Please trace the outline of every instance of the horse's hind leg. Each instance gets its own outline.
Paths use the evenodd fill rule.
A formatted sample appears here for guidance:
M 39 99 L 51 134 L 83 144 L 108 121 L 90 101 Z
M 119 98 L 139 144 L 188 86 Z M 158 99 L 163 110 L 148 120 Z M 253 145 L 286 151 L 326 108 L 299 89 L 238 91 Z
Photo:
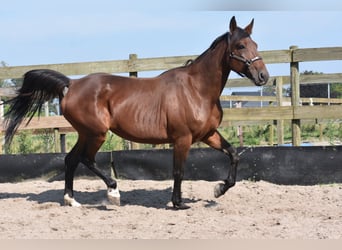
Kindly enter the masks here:
M 73 186 L 74 174 L 77 167 L 80 161 L 80 155 L 82 151 L 82 144 L 80 140 L 81 139 L 79 139 L 76 144 L 73 148 L 67 155 L 65 158 L 65 181 L 64 200 L 64 204 L 67 205 L 73 206 L 77 207 L 82 205 L 74 199 Z
M 104 181 L 107 186 L 107 196 L 109 200 L 112 204 L 119 205 L 120 205 L 120 195 L 119 191 L 117 187 L 117 182 L 113 179 L 112 178 L 107 176 L 98 168 L 96 163 L 95 160 L 95 156 L 97 152 L 105 140 L 105 134 L 101 136 L 98 136 L 88 137 L 86 147 L 84 153 L 85 154 L 82 154 L 81 162 L 85 165 L 94 173 Z
M 214 194 L 216 198 L 224 194 L 227 190 L 235 185 L 236 181 L 237 165 L 238 167 L 239 157 L 235 148 L 223 138 L 221 134 L 216 130 L 211 134 L 204 140 L 202 141 L 204 142 L 215 149 L 222 151 L 230 157 L 231 164 L 229 170 L 227 179 L 224 180 L 224 183 L 220 183 L 216 186 L 214 190 Z
M 91 160 L 85 158 L 85 159 L 82 160 L 82 163 L 86 165 L 89 169 L 104 181 L 107 186 L 107 196 L 110 202 L 115 205 L 120 205 L 120 195 L 118 187 L 117 189 L 117 184 L 115 180 L 110 177 L 108 177 L 102 173 L 102 171 L 97 167 L 97 163 L 95 161 Z

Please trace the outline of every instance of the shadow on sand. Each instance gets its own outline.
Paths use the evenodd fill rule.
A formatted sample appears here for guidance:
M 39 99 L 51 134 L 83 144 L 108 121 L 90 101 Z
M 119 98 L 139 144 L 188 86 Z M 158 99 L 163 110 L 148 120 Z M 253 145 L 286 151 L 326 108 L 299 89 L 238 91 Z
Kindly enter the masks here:
M 172 206 L 170 202 L 172 194 L 172 187 L 158 190 L 135 189 L 130 191 L 120 191 L 121 195 L 121 207 L 130 206 L 140 206 L 148 208 L 167 209 L 172 209 Z M 56 203 L 60 205 L 64 205 L 63 196 L 63 189 L 57 189 L 55 190 L 50 190 L 42 192 L 37 194 L 33 193 L 0 193 L 0 200 L 7 199 L 25 198 L 26 200 L 31 201 L 37 202 L 38 204 L 51 203 Z M 90 207 L 95 208 L 102 210 L 106 210 L 105 208 L 108 204 L 106 190 L 101 190 L 97 191 L 75 191 L 74 193 L 76 200 L 86 207 Z M 189 205 L 197 202 L 202 200 L 199 199 L 189 199 L 185 197 L 183 199 L 185 203 Z M 206 205 L 211 206 L 210 202 Z

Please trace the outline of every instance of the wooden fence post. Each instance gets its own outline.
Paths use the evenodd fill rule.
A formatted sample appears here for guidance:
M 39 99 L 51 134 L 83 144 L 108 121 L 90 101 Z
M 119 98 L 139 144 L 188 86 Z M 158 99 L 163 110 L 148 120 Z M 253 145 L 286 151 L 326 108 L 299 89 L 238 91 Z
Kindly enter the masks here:
M 60 152 L 62 153 L 66 153 L 66 135 L 67 134 L 64 133 L 60 134 L 60 139 L 59 137 L 60 141 Z
M 269 145 L 272 146 L 274 145 L 274 124 L 272 123 L 273 124 L 269 124 Z
M 60 129 L 56 128 L 54 130 L 54 145 L 56 154 L 58 152 L 60 152 L 60 148 L 61 144 L 60 146 L 58 135 L 59 135 L 59 130 Z
M 244 142 L 243 141 L 243 129 L 242 125 L 238 125 L 237 128 L 237 134 L 239 138 L 240 147 L 243 147 Z M 239 101 L 235 103 L 236 107 L 237 108 L 242 108 L 242 101 Z
M 58 133 L 60 132 L 58 128 L 56 129 L 54 129 L 55 143 L 55 150 L 56 154 L 57 152 L 66 153 L 66 134 L 64 133 Z M 60 98 L 59 101 L 59 115 L 63 115 L 62 109 L 60 104 L 61 100 Z M 58 140 L 59 142 L 59 148 L 58 145 Z M 59 139 L 58 137 L 59 135 Z
M 137 54 L 130 54 L 129 57 L 130 64 L 134 64 L 134 61 L 137 60 L 138 57 Z M 139 149 L 139 144 L 131 141 L 129 142 L 130 146 L 130 149 Z M 129 76 L 132 77 L 138 77 L 138 72 L 129 72 Z
M 290 46 L 291 54 L 290 72 L 291 88 L 291 103 L 293 108 L 300 106 L 300 91 L 299 72 L 299 63 L 293 61 L 293 54 L 294 50 L 298 49 L 298 46 Z M 298 119 L 293 119 L 292 122 L 292 145 L 295 146 L 299 146 L 301 143 L 301 139 L 300 120 Z
M 1 99 L 1 96 L 0 99 L 0 125 L 2 125 L 3 118 L 4 114 L 4 107 L 5 106 L 1 105 L 3 103 Z M 2 137 L 3 135 L 1 131 L 0 132 L 0 156 L 3 152 L 4 139 Z
M 283 106 L 283 79 L 282 77 L 279 77 L 275 78 L 276 91 L 277 105 L 278 107 Z M 281 145 L 284 144 L 284 120 L 277 120 L 277 145 Z

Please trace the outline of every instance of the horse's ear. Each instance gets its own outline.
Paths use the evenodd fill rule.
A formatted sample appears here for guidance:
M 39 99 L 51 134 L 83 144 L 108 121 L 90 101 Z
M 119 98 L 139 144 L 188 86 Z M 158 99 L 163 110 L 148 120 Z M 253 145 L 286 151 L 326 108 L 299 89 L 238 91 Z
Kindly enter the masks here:
M 235 21 L 235 16 L 233 16 L 230 21 L 230 33 L 232 34 L 237 27 L 236 20 Z
M 254 17 L 251 22 L 248 26 L 245 27 L 245 31 L 250 35 L 252 34 L 252 31 L 254 23 Z

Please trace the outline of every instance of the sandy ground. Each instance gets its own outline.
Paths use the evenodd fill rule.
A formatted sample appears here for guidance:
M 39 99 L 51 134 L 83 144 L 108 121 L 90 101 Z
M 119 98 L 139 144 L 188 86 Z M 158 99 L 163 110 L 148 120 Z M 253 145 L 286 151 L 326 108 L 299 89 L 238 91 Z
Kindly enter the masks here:
M 18 183 L 0 183 L 0 239 L 7 239 L 105 239 L 213 239 L 342 239 L 342 184 L 307 186 L 282 186 L 261 181 L 257 182 L 241 181 L 224 196 L 216 200 L 213 195 L 213 188 L 217 182 L 195 181 L 183 181 L 183 198 L 192 207 L 188 210 L 176 211 L 172 209 L 170 201 L 172 181 L 139 181 L 119 180 L 119 187 L 121 191 L 121 207 L 110 205 L 106 202 L 106 192 L 104 183 L 99 180 L 79 179 L 75 181 L 76 198 L 84 205 L 80 208 L 62 206 L 64 181 L 56 181 L 51 183 L 41 180 L 34 180 Z

